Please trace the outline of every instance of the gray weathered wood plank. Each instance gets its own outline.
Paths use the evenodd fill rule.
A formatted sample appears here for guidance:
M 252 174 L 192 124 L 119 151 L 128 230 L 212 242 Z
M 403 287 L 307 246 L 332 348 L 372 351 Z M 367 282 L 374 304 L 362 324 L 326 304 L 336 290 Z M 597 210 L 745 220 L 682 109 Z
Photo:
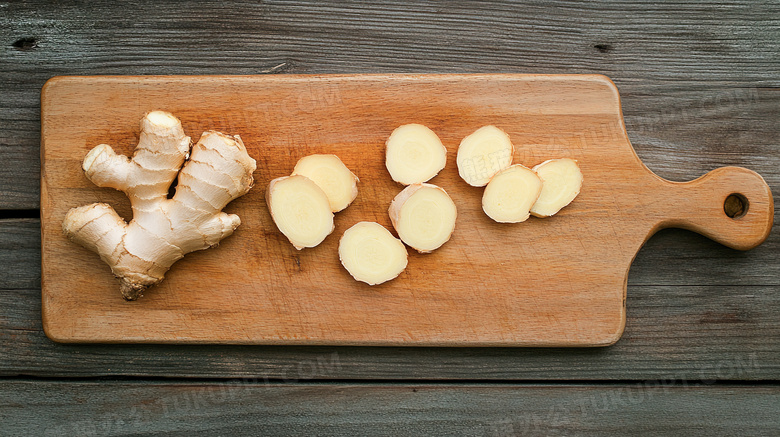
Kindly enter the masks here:
M 756 250 L 735 256 L 731 251 L 685 231 L 669 230 L 655 238 L 641 251 L 631 271 L 627 303 L 627 330 L 617 345 L 602 349 L 420 348 L 376 348 L 117 345 L 62 345 L 47 340 L 41 329 L 39 235 L 38 220 L 26 219 L 0 221 L 0 264 L 13 266 L 13 271 L 0 277 L 0 375 L 71 376 L 112 375 L 225 378 L 252 377 L 275 379 L 378 379 L 605 380 L 668 378 L 739 380 L 780 380 L 780 329 L 776 237 L 766 243 L 767 251 Z M 338 361 L 338 366 L 322 367 L 317 363 Z
M 0 289 L 35 289 L 40 288 L 41 276 L 40 270 L 41 252 L 40 219 L 5 219 L 0 221 L 0 272 Z
M 0 209 L 32 209 L 38 206 L 39 91 L 44 82 L 52 76 L 67 74 L 228 74 L 299 73 L 448 72 L 603 73 L 613 78 L 622 93 L 628 131 L 642 159 L 662 176 L 688 180 L 717 165 L 746 165 L 768 175 L 779 164 L 777 151 L 780 55 L 780 6 L 776 2 L 690 3 L 671 5 L 648 4 L 642 1 L 582 2 L 553 6 L 543 2 L 524 4 L 506 1 L 437 3 L 390 1 L 373 4 L 334 2 L 156 2 L 152 13 L 145 2 L 129 2 L 119 9 L 110 0 L 78 4 L 35 2 L 0 3 L 0 159 Z
M 751 387 L 720 385 L 690 385 L 678 380 L 601 386 L 583 385 L 443 385 L 331 384 L 259 384 L 236 381 L 221 383 L 148 383 L 101 381 L 95 382 L 58 382 L 36 381 L 0 382 L 0 429 L 9 435 L 200 435 L 451 435 L 504 436 L 529 435 L 749 435 L 766 436 L 780 434 L 780 388 L 776 386 Z

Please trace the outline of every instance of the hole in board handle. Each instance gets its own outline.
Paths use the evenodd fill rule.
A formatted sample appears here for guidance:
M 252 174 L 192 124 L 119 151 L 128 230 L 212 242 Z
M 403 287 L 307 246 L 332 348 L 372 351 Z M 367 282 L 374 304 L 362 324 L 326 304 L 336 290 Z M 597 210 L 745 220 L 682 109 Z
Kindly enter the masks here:
M 744 195 L 737 193 L 732 193 L 725 199 L 724 204 L 724 211 L 727 216 L 733 219 L 738 219 L 744 216 L 747 212 L 749 207 L 749 203 L 747 199 Z

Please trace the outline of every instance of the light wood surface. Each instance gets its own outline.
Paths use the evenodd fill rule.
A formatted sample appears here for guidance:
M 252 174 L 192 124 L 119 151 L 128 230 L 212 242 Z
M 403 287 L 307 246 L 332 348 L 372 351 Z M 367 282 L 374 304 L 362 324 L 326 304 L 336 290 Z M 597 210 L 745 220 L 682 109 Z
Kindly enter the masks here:
M 480 75 L 371 75 L 365 76 L 191 77 L 103 77 L 57 78 L 48 83 L 42 97 L 42 154 L 43 306 L 44 328 L 51 339 L 69 342 L 188 342 L 268 344 L 592 346 L 614 344 L 624 329 L 626 277 L 630 263 L 645 240 L 658 229 L 671 226 L 688 228 L 739 250 L 754 247 L 767 237 L 774 216 L 770 190 L 758 174 L 736 167 L 718 169 L 691 183 L 671 183 L 651 174 L 636 157 L 624 130 L 617 89 L 604 76 Z M 241 135 L 258 165 L 255 189 L 226 208 L 242 217 L 243 225 L 217 248 L 189 255 L 172 267 L 164 282 L 136 303 L 123 302 L 109 270 L 96 255 L 65 240 L 59 227 L 68 208 L 98 201 L 111 203 L 127 218 L 130 209 L 122 193 L 95 187 L 81 173 L 80 161 L 91 147 L 104 142 L 129 155 L 136 144 L 140 116 L 152 109 L 170 110 L 183 121 L 186 133 L 195 138 L 208 128 Z M 448 166 L 432 181 L 449 191 L 460 214 L 453 239 L 431 255 L 410 254 L 409 268 L 395 280 L 374 288 L 353 281 L 339 263 L 336 251 L 339 235 L 358 220 L 373 220 L 390 227 L 386 206 L 401 188 L 390 180 L 384 167 L 384 140 L 397 125 L 412 122 L 423 123 L 438 133 L 448 150 Z M 485 123 L 506 129 L 516 146 L 515 161 L 530 166 L 553 157 L 570 157 L 579 160 L 585 180 L 581 195 L 557 216 L 514 225 L 495 224 L 480 211 L 481 189 L 470 187 L 458 178 L 454 160 L 458 142 Z M 336 231 L 319 247 L 298 252 L 273 225 L 262 197 L 267 181 L 290 172 L 298 158 L 313 153 L 336 153 L 361 179 L 357 201 L 336 217 Z M 724 199 L 738 192 L 750 202 L 746 215 L 735 220 L 724 213 Z

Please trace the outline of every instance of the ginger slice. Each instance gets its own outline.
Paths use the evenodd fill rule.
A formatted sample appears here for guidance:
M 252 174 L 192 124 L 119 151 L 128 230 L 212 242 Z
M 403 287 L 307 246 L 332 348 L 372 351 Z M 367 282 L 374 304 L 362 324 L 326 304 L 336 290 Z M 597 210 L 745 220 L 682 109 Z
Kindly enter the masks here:
M 463 139 L 458 149 L 457 158 L 457 164 L 460 177 L 470 185 L 477 187 L 485 186 L 496 173 L 510 166 L 513 158 L 514 148 L 508 135 L 502 130 L 492 125 L 488 125 L 481 128 Z
M 345 166 L 338 156 L 330 154 L 316 154 L 301 158 L 296 165 L 292 174 L 305 176 L 319 186 L 326 193 L 332 212 L 337 212 L 343 210 L 353 202 L 358 193 L 357 184 L 359 178 Z
M 419 252 L 428 253 L 438 248 L 448 241 L 453 233 L 457 216 L 457 208 L 445 190 L 435 185 L 424 183 L 410 185 L 398 194 L 392 201 L 388 211 L 393 225 L 402 241 Z
M 419 124 L 407 124 L 399 127 L 394 130 L 386 142 L 386 166 L 393 180 L 402 184 L 407 185 L 426 182 L 436 176 L 446 166 L 446 149 L 437 135 L 427 127 Z
M 205 132 L 191 150 L 189 137 L 185 135 L 180 121 L 172 114 L 161 111 L 151 111 L 142 118 L 139 141 L 132 158 L 116 154 L 110 145 L 100 144 L 87 153 L 82 165 L 87 178 L 98 186 L 113 188 L 124 192 L 130 200 L 133 216 L 131 222 L 125 222 L 109 204 L 97 203 L 71 209 L 65 217 L 62 225 L 64 233 L 73 241 L 97 253 L 119 280 L 121 292 L 125 300 L 137 300 L 147 288 L 162 281 L 169 268 L 187 253 L 212 247 L 234 232 L 241 222 L 239 216 L 221 211 L 230 201 L 247 193 L 252 186 L 256 162 L 249 155 L 240 137 L 225 135 L 214 131 Z M 178 184 L 173 198 L 167 198 L 170 186 L 178 176 Z
M 275 179 L 270 182 L 266 194 L 266 199 L 272 218 L 279 229 L 298 250 L 318 246 L 334 229 L 334 216 L 327 195 L 319 186 L 307 177 L 300 175 L 293 175 Z
M 576 160 L 565 158 L 548 160 L 532 168 L 542 180 L 542 189 L 538 199 L 529 212 L 536 217 L 548 217 L 554 215 L 561 209 L 571 203 L 580 192 L 583 181 L 583 177 Z
M 377 223 L 364 221 L 356 224 L 346 230 L 339 242 L 339 257 L 342 264 L 354 279 L 372 285 L 380 284 L 395 278 L 407 267 L 407 250 L 401 241 L 396 238 L 384 227 Z
M 515 164 L 496 174 L 487 185 L 483 194 L 482 203 L 483 211 L 493 220 L 500 223 L 517 223 L 525 221 L 529 218 L 531 208 L 538 199 L 542 189 L 542 181 L 534 171 L 520 164 Z

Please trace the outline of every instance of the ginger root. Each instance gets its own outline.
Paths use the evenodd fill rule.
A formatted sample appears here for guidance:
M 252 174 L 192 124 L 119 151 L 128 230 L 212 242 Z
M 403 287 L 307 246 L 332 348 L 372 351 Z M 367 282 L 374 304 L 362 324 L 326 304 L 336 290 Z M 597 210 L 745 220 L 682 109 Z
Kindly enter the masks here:
M 525 221 L 529 218 L 531 208 L 539 198 L 542 188 L 542 181 L 534 171 L 520 164 L 515 164 L 501 171 L 491 178 L 483 193 L 482 204 L 483 211 L 496 222 L 503 223 L 517 223 Z
M 532 168 L 542 181 L 542 189 L 538 199 L 531 208 L 530 213 L 537 217 L 548 217 L 556 214 L 559 210 L 568 205 L 575 199 L 580 192 L 583 181 L 583 176 L 576 160 L 568 158 L 550 159 Z
M 359 222 L 346 230 L 339 242 L 339 257 L 342 264 L 355 280 L 372 285 L 380 284 L 395 278 L 406 268 L 408 255 L 404 244 L 393 236 L 386 228 L 374 222 Z
M 100 187 L 109 187 L 125 192 L 131 203 L 133 219 L 127 224 L 109 204 L 97 203 L 70 209 L 63 222 L 63 231 L 73 241 L 97 253 L 120 281 L 120 291 L 126 300 L 137 300 L 148 287 L 159 283 L 173 264 L 187 253 L 215 246 L 239 226 L 240 217 L 220 211 L 231 201 L 247 193 L 252 185 L 256 162 L 248 154 L 240 138 L 211 131 L 205 132 L 190 153 L 190 138 L 184 134 L 180 121 L 168 112 L 154 111 L 145 115 L 141 122 L 140 140 L 131 159 L 116 154 L 110 146 L 102 144 L 92 149 L 83 160 L 83 169 L 88 179 Z M 174 198 L 167 198 L 170 185 L 179 176 Z
M 338 156 L 330 154 L 316 154 L 301 158 L 294 168 L 292 175 L 301 175 L 307 177 L 320 187 L 326 194 L 333 213 L 338 212 L 349 206 L 356 199 L 358 192 L 357 184 L 360 179 L 346 167 Z
M 454 231 L 457 215 L 457 210 L 456 206 L 445 190 L 433 184 L 424 183 L 409 185 L 396 196 L 391 203 L 388 211 L 392 224 L 403 242 L 421 253 L 429 253 L 440 247 L 449 240 Z
M 333 212 L 327 194 L 313 181 L 307 177 L 298 174 L 277 178 L 270 182 L 266 192 L 266 201 L 272 218 L 279 229 L 296 249 L 311 248 L 320 244 L 335 229 Z
M 437 135 L 424 125 L 416 124 L 406 124 L 395 129 L 386 142 L 386 167 L 393 180 L 404 185 L 426 182 L 436 176 L 446 165 L 447 150 Z
M 457 154 L 457 164 L 460 177 L 471 186 L 482 187 L 486 185 L 495 174 L 511 165 L 514 152 L 514 147 L 508 135 L 503 130 L 491 125 L 480 128 L 462 140 L 459 146 Z

